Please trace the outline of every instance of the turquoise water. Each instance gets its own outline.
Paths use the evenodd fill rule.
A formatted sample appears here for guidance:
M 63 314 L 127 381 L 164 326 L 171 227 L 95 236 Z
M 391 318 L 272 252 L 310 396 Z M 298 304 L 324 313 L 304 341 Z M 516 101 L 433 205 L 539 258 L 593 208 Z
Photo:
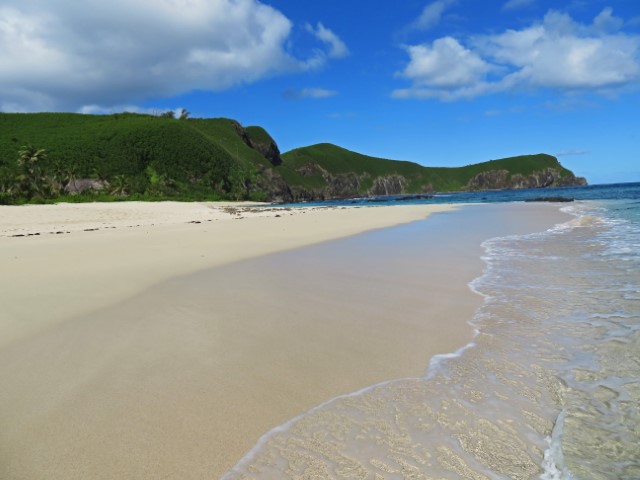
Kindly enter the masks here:
M 594 185 L 579 187 L 570 187 L 535 189 L 505 190 L 470 192 L 456 192 L 435 194 L 432 198 L 421 198 L 415 195 L 397 195 L 339 200 L 332 200 L 299 204 L 290 204 L 286 206 L 335 205 L 348 205 L 395 204 L 400 203 L 404 204 L 479 203 L 498 203 L 514 201 L 521 201 L 541 197 L 564 197 L 579 200 L 593 200 L 640 199 L 640 183 L 625 183 L 621 184 Z
M 459 351 L 433 358 L 422 378 L 396 380 L 335 399 L 270 432 L 225 478 L 300 478 L 423 479 L 640 479 L 640 184 L 629 184 L 598 190 L 600 198 L 568 204 L 562 209 L 573 216 L 573 220 L 542 233 L 490 239 L 484 243 L 485 272 L 469 286 L 486 299 L 472 321 L 477 333 L 472 342 Z

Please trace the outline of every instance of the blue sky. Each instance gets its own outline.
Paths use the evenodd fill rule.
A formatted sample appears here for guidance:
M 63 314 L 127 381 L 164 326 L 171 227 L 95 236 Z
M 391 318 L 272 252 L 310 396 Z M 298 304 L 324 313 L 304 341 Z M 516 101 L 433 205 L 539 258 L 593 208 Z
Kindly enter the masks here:
M 331 142 L 361 153 L 437 166 L 458 166 L 506 156 L 543 152 L 557 155 L 563 164 L 594 183 L 640 180 L 640 3 L 636 0 L 570 0 L 565 2 L 537 0 L 336 1 L 251 0 L 0 0 L 0 110 L 5 111 L 63 111 L 105 113 L 125 110 L 156 113 L 164 110 L 186 108 L 195 117 L 231 117 L 246 125 L 262 125 L 274 136 L 282 151 L 321 142 Z

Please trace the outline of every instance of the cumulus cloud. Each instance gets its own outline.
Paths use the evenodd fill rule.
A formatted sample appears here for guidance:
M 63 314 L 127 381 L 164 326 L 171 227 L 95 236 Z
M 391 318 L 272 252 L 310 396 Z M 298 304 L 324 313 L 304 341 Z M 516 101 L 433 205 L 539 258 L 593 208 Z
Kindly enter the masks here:
M 491 66 L 476 54 L 463 46 L 455 39 L 451 37 L 444 37 L 434 41 L 432 45 L 419 45 L 407 47 L 410 58 L 410 62 L 400 76 L 411 79 L 416 86 L 425 87 L 448 88 L 457 88 L 476 83 L 490 70 Z
M 580 24 L 564 13 L 550 11 L 541 22 L 520 30 L 508 30 L 502 33 L 471 38 L 466 45 L 451 37 L 437 39 L 430 45 L 407 46 L 410 58 L 408 65 L 399 75 L 411 80 L 413 86 L 393 92 L 395 98 L 438 98 L 444 100 L 457 100 L 495 92 L 542 88 L 568 92 L 592 91 L 609 95 L 640 84 L 640 35 L 619 31 L 624 22 L 612 15 L 611 9 L 604 9 L 591 24 Z
M 337 91 L 319 88 L 304 88 L 300 90 L 291 89 L 284 92 L 283 95 L 286 99 L 291 99 L 293 100 L 309 98 L 315 99 L 319 99 L 331 97 L 337 95 Z
M 217 91 L 271 76 L 323 67 L 327 60 L 346 55 L 347 47 L 332 31 L 320 24 L 312 31 L 321 47 L 309 58 L 297 59 L 286 50 L 293 25 L 281 12 L 256 0 L 113 0 L 85 0 L 78 2 L 67 0 L 3 0 L 0 12 L 0 108 L 6 111 L 27 110 L 79 110 L 83 108 L 107 109 L 114 105 L 126 105 L 147 99 L 174 95 L 197 89 Z
M 446 9 L 455 4 L 457 0 L 437 0 L 426 5 L 418 19 L 416 19 L 410 27 L 411 29 L 426 30 L 439 24 Z

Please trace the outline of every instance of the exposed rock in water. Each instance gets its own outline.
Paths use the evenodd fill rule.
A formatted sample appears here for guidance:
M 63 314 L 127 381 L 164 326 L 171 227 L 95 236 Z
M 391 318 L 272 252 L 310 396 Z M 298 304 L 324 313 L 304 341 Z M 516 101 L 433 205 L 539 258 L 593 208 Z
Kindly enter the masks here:
M 433 195 L 425 194 L 415 194 L 413 195 L 409 195 L 396 198 L 395 201 L 408 201 L 424 199 L 431 199 L 435 197 Z
M 524 200 L 526 201 L 524 202 L 554 202 L 552 203 L 559 202 L 572 202 L 576 199 L 565 197 L 557 196 L 555 197 L 538 197 Z

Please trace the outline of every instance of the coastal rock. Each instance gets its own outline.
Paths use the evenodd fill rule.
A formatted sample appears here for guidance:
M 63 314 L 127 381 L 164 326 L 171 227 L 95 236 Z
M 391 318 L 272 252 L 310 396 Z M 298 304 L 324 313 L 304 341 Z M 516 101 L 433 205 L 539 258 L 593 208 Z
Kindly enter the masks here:
M 426 199 L 430 199 L 434 198 L 434 196 L 429 194 L 412 194 L 414 195 L 409 195 L 395 198 L 395 201 L 410 201 Z
M 524 202 L 550 202 L 554 203 L 563 202 L 572 202 L 576 199 L 565 197 L 557 196 L 555 197 L 538 197 L 524 200 L 526 201 Z
M 317 164 L 315 163 L 311 163 L 303 165 L 295 171 L 303 177 L 309 177 L 315 175 L 322 175 L 326 179 L 331 176 L 328 172 Z
M 333 175 L 316 163 L 309 163 L 297 169 L 296 172 L 303 177 L 322 176 L 326 186 L 314 189 L 306 188 L 299 186 L 292 190 L 295 201 L 342 199 L 363 196 L 376 196 L 395 195 L 404 193 L 408 182 L 404 176 L 395 174 L 375 177 L 372 181 L 370 173 L 357 173 L 353 172 L 337 175 Z M 364 191 L 363 190 L 367 184 L 373 184 L 370 188 Z
M 408 182 L 404 176 L 399 175 L 395 175 L 381 176 L 374 179 L 373 187 L 368 192 L 369 195 L 394 195 L 403 193 Z
M 329 185 L 326 190 L 325 197 L 332 198 L 347 198 L 357 196 L 361 183 L 361 176 L 355 173 L 349 173 L 331 177 L 329 181 Z
M 246 130 L 239 122 L 232 120 L 231 123 L 239 137 L 242 139 L 243 143 L 251 148 L 253 148 L 250 137 L 249 136 Z
M 67 183 L 67 184 L 64 188 L 64 192 L 72 195 L 81 193 L 87 191 L 98 191 L 102 190 L 109 185 L 107 181 L 104 181 L 92 179 L 73 179 Z
M 268 200 L 277 203 L 285 203 L 294 201 L 294 194 L 289 186 L 278 172 L 275 171 L 271 168 L 261 166 L 258 168 L 259 172 L 254 190 L 255 192 L 264 192 Z
M 507 188 L 507 180 L 510 173 L 506 170 L 489 170 L 491 171 L 482 172 L 478 174 L 469 181 L 466 190 L 483 190 L 494 189 Z
M 480 190 L 524 189 L 553 187 L 558 186 L 582 186 L 587 184 L 586 180 L 580 177 L 576 177 L 570 172 L 562 175 L 558 169 L 552 168 L 548 168 L 525 176 L 518 173 L 510 175 L 507 170 L 491 170 L 479 173 L 468 182 L 466 189 L 471 191 Z
M 586 178 L 582 177 L 578 177 L 573 174 L 573 172 L 569 172 L 569 173 L 565 175 L 557 181 L 557 186 L 584 186 L 588 185 Z
M 247 146 L 257 151 L 270 162 L 273 166 L 280 165 L 282 161 L 281 155 L 278 147 L 274 140 L 262 129 L 260 128 L 260 134 L 252 136 L 249 131 L 236 121 L 231 121 L 232 124 L 237 134 Z M 249 127 L 255 130 L 259 128 L 259 127 Z
M 278 165 L 282 163 L 282 158 L 281 158 L 279 149 L 276 143 L 273 141 L 262 143 L 264 142 L 257 142 L 251 139 L 251 144 L 253 148 L 263 155 L 273 166 Z

